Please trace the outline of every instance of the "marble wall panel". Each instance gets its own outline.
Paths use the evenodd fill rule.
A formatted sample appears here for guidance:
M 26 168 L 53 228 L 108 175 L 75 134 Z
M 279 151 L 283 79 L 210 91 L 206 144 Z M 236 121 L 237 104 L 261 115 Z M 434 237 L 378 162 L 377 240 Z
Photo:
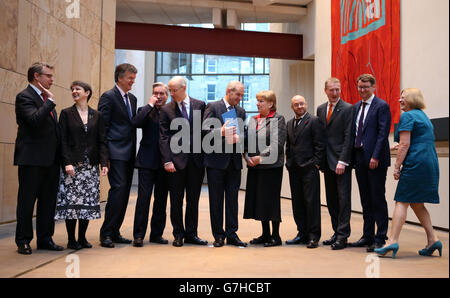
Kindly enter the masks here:
M 83 6 L 81 6 L 81 15 L 82 17 L 80 18 L 81 24 L 81 30 L 80 32 L 96 43 L 100 44 L 101 40 L 100 38 L 101 34 L 101 20 L 99 16 L 95 15 L 92 11 L 88 9 Z
M 1 103 L 0 101 L 0 119 L 2 119 L 2 126 L 0 132 L 0 143 L 14 143 L 17 133 L 17 127 L 15 115 L 15 104 Z
M 0 215 L 0 222 L 15 220 L 16 216 L 17 197 L 18 187 L 18 167 L 13 165 L 14 148 L 14 144 L 2 144 L 3 148 L 0 152 L 2 154 L 3 166 L 2 164 L 3 172 L 3 179 L 0 181 L 2 185 L 2 191 L 0 194 L 3 197 L 0 204 L 1 208 Z
M 95 14 L 96 16 L 101 17 L 102 13 L 102 1 L 104 0 L 80 0 L 81 6 L 83 6 L 85 7 Z
M 18 22 L 17 48 L 17 65 L 16 72 L 26 75 L 28 69 L 31 64 L 30 57 L 31 33 L 32 8 L 32 4 L 26 0 L 19 0 L 18 5 L 19 5 Z
M 0 0 L 0 11 L 2 12 L 0 20 L 0 67 L 7 69 L 16 70 L 17 48 L 18 17 L 18 0 Z
M 102 23 L 102 47 L 109 50 L 110 51 L 114 52 L 115 50 L 115 26 L 111 25 L 104 21 Z
M 40 8 L 36 6 L 32 6 L 31 30 L 30 51 L 30 64 L 40 61 L 46 62 L 48 58 L 47 51 L 45 50 L 47 46 L 48 24 L 48 15 L 45 11 Z
M 102 48 L 102 55 L 101 59 L 102 63 L 101 76 L 101 83 L 100 94 L 110 89 L 114 86 L 114 73 L 115 65 L 114 56 L 114 52 L 111 52 L 106 49 Z
M 5 70 L 0 68 L 0 101 L 3 102 L 13 104 L 15 103 L 15 98 L 18 93 L 27 87 L 28 83 L 26 76 L 10 71 Z
M 115 26 L 116 18 L 116 0 L 103 0 L 103 16 L 102 14 L 103 21 L 108 23 L 109 25 L 114 26 Z

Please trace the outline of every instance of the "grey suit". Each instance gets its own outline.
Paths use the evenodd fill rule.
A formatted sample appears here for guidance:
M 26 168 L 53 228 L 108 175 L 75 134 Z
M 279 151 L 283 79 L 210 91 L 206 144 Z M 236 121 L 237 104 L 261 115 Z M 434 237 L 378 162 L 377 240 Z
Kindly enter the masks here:
M 340 99 L 337 103 L 327 124 L 327 103 L 320 105 L 317 109 L 317 115 L 325 127 L 325 139 L 326 153 L 321 166 L 321 171 L 323 171 L 325 179 L 326 195 L 327 204 L 332 223 L 334 234 L 337 240 L 346 240 L 350 235 L 351 196 L 351 167 L 347 165 L 344 174 L 338 175 L 334 172 L 339 161 L 343 162 L 350 165 L 351 161 L 352 153 L 353 136 L 351 132 L 354 107 Z

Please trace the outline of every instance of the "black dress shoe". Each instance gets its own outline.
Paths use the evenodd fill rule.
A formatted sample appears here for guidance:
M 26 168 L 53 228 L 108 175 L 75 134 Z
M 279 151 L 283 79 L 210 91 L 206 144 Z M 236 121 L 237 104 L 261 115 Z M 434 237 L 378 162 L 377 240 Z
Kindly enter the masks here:
M 308 243 L 306 239 L 305 238 L 298 235 L 296 237 L 290 240 L 287 240 L 285 243 L 288 245 L 302 244 L 306 244 Z
M 271 236 L 262 235 L 258 237 L 251 240 L 250 243 L 250 244 L 254 245 L 267 243 L 269 241 L 270 237 Z
M 336 240 L 336 242 L 331 245 L 331 249 L 334 250 L 339 250 L 343 249 L 347 247 L 347 240 L 345 239 L 339 239 L 341 240 Z
M 27 244 L 19 244 L 18 246 L 18 250 L 17 250 L 19 254 L 29 255 L 32 254 L 32 250 L 29 244 L 25 243 Z
M 133 242 L 133 246 L 136 247 L 143 247 L 143 239 L 141 238 L 135 238 Z
M 373 244 L 368 247 L 367 247 L 366 251 L 369 252 L 374 252 L 375 247 L 376 248 L 380 248 L 383 247 L 385 243 L 375 243 Z
M 205 240 L 203 240 L 196 236 L 192 237 L 186 237 L 184 241 L 186 243 L 198 245 L 207 245 L 208 242 Z
M 333 235 L 330 239 L 323 241 L 323 245 L 331 245 L 335 243 L 337 239 L 336 235 Z
M 247 247 L 248 244 L 240 240 L 238 236 L 237 235 L 233 237 L 227 237 L 226 243 L 227 241 L 227 245 L 233 245 L 243 247 Z
M 308 244 L 307 243 L 307 248 L 317 248 L 319 246 L 318 241 L 314 240 L 310 240 Z
M 117 236 L 112 238 L 112 240 L 114 243 L 123 244 L 131 244 L 132 242 L 132 240 L 128 239 L 125 238 L 120 235 Z
M 115 246 L 111 238 L 112 237 L 107 236 L 105 237 L 100 240 L 102 248 L 103 247 L 110 248 L 114 248 Z
M 183 246 L 183 237 L 178 237 L 176 238 L 175 238 L 172 244 L 174 245 L 172 246 L 179 247 Z
M 276 238 L 270 237 L 269 241 L 265 243 L 264 242 L 264 247 L 268 247 L 281 246 L 282 244 L 281 238 Z
M 69 241 L 67 245 L 67 248 L 70 249 L 79 250 L 83 248 L 80 244 L 80 243 L 76 241 L 74 242 Z
M 361 237 L 357 242 L 349 243 L 349 246 L 352 247 L 362 247 L 369 246 L 373 245 L 373 241 L 370 240 L 364 237 Z
M 81 246 L 83 248 L 91 248 L 93 247 L 91 243 L 90 243 L 85 239 L 83 240 L 78 240 L 78 242 Z
M 62 251 L 65 249 L 61 246 L 57 245 L 52 241 L 54 240 L 50 240 L 46 243 L 38 243 L 37 245 L 37 249 L 49 250 L 54 251 Z
M 223 238 L 219 238 L 217 239 L 213 242 L 213 246 L 216 247 L 220 247 L 224 246 L 224 240 Z
M 164 244 L 168 244 L 169 241 L 166 239 L 160 236 L 161 237 L 158 237 L 150 238 L 149 242 L 153 243 Z

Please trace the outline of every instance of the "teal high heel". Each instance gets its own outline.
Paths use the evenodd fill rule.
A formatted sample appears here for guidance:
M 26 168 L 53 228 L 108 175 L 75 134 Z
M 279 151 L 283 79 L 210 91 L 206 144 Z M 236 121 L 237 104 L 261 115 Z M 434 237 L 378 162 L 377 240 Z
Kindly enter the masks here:
M 392 258 L 394 259 L 399 248 L 399 247 L 398 243 L 394 243 L 390 245 L 380 248 L 376 248 L 375 247 L 374 252 L 380 255 L 384 256 L 387 252 L 392 251 Z
M 435 250 L 438 250 L 439 252 L 439 256 L 442 256 L 442 244 L 440 240 L 439 240 L 434 243 L 428 248 L 425 248 L 421 250 L 418 251 L 419 255 L 426 256 L 431 256 Z

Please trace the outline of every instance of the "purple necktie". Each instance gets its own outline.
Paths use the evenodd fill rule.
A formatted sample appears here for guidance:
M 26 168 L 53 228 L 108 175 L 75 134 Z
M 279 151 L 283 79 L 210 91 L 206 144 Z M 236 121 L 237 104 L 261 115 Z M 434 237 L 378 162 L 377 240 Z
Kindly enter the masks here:
M 355 147 L 358 148 L 362 147 L 362 134 L 364 119 L 364 114 L 365 106 L 368 104 L 364 102 L 362 102 L 362 105 L 360 117 L 358 124 L 358 128 L 357 133 L 355 140 Z
M 183 102 L 185 101 L 181 102 L 182 109 L 182 113 L 183 117 L 187 120 L 189 120 L 189 117 L 187 113 L 185 102 Z

